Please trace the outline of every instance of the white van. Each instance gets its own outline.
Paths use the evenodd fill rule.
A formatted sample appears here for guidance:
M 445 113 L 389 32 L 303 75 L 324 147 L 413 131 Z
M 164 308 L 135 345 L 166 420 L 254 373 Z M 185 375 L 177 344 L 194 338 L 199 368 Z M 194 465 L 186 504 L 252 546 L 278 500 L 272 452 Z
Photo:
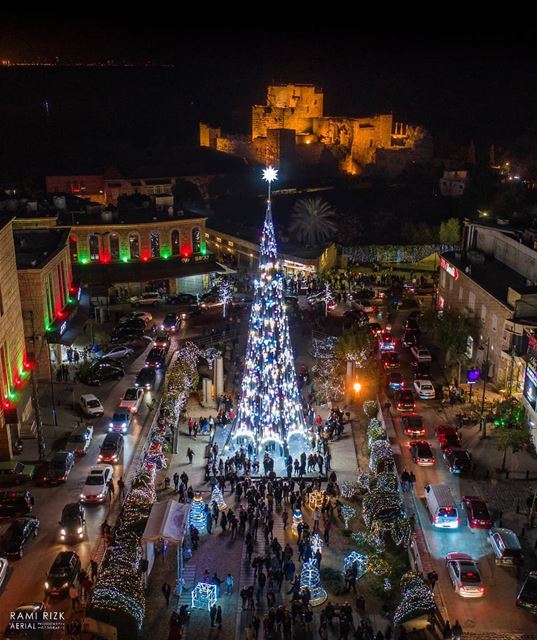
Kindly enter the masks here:
M 427 507 L 431 515 L 433 527 L 451 529 L 458 528 L 460 519 L 455 500 L 449 487 L 443 484 L 437 485 L 425 485 L 425 495 Z
M 84 416 L 89 417 L 100 417 L 104 415 L 104 409 L 102 404 L 98 398 L 93 394 L 85 394 L 80 396 L 80 404 L 81 410 Z

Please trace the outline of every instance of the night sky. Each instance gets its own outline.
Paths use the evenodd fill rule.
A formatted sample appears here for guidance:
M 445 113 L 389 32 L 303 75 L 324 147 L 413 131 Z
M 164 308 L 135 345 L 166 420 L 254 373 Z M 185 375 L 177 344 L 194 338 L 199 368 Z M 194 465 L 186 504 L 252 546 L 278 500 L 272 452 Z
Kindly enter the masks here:
M 44 100 L 50 104 L 46 134 L 54 139 L 60 134 L 97 136 L 111 126 L 106 117 L 116 122 L 105 134 L 117 133 L 119 144 L 150 145 L 167 136 L 177 144 L 196 144 L 198 119 L 224 125 L 225 130 L 248 132 L 250 104 L 263 102 L 269 82 L 318 83 L 325 91 L 325 114 L 357 116 L 392 110 L 399 120 L 425 125 L 435 136 L 465 144 L 471 139 L 484 144 L 508 145 L 520 137 L 533 136 L 537 128 L 537 67 L 531 41 L 520 37 L 492 37 L 438 36 L 426 38 L 411 33 L 387 38 L 325 26 L 322 30 L 306 27 L 287 32 L 274 28 L 268 33 L 257 28 L 254 38 L 247 27 L 223 27 L 219 30 L 206 26 L 166 25 L 166 19 L 159 12 L 158 21 L 126 24 L 125 17 L 100 14 L 99 19 L 70 21 L 63 19 L 14 16 L 3 21 L 0 57 L 18 61 L 42 59 L 75 62 L 114 61 L 172 63 L 175 69 L 146 69 L 142 71 L 85 71 L 69 72 L 0 70 L 0 127 L 11 140 L 3 145 L 4 158 L 14 135 L 42 137 Z

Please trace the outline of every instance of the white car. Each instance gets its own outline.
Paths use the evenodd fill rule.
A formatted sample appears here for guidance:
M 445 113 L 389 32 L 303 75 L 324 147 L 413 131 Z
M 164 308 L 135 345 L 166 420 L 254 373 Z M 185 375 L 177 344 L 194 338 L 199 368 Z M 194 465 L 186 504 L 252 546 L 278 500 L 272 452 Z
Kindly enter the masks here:
M 104 415 L 104 408 L 100 400 L 93 394 L 84 394 L 80 396 L 79 404 L 83 414 L 88 417 L 100 417 Z
M 151 313 L 146 311 L 133 311 L 130 315 L 128 319 L 142 319 L 146 324 L 152 321 L 153 317 Z
M 7 573 L 8 565 L 8 560 L 5 558 L 1 558 L 0 556 L 0 588 L 3 584 Z
M 417 394 L 419 398 L 423 400 L 434 399 L 436 394 L 434 387 L 430 380 L 424 379 L 416 379 L 414 382 L 414 387 Z
M 135 296 L 129 299 L 130 303 L 134 306 L 144 306 L 148 305 L 155 306 L 159 305 L 163 301 L 159 293 L 155 291 L 151 292 L 146 292 L 139 296 Z
M 69 437 L 65 447 L 66 451 L 75 453 L 77 455 L 85 455 L 92 441 L 94 428 L 90 425 L 87 424 L 76 427 Z
M 482 597 L 485 593 L 485 586 L 483 585 L 476 561 L 471 558 L 468 554 L 457 552 L 447 553 L 446 560 L 446 564 L 449 576 L 455 590 L 461 597 L 470 598 L 477 598 Z
M 113 347 L 103 354 L 102 358 L 105 358 L 109 360 L 121 360 L 124 358 L 130 357 L 134 352 L 132 348 L 122 345 L 118 345 L 120 346 Z
M 415 345 L 411 347 L 411 352 L 416 361 L 421 362 L 431 362 L 432 358 L 431 354 L 428 349 L 424 348 Z
M 132 387 L 127 388 L 123 397 L 120 403 L 119 407 L 129 409 L 131 413 L 137 413 L 143 401 L 144 397 L 144 390 L 140 388 Z
M 80 502 L 85 503 L 101 503 L 107 499 L 109 489 L 107 484 L 113 475 L 113 466 L 104 464 L 91 467 L 80 495 Z

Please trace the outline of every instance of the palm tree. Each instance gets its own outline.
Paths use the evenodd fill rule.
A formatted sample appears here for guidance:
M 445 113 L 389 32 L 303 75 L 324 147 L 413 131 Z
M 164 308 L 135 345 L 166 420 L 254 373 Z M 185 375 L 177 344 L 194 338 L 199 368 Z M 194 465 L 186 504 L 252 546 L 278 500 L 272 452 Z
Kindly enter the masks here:
M 296 234 L 296 238 L 303 244 L 310 245 L 314 245 L 325 242 L 333 237 L 337 232 L 337 226 L 333 219 L 336 215 L 335 211 L 326 201 L 319 197 L 312 197 L 298 200 L 295 204 L 293 213 L 289 227 L 291 233 Z

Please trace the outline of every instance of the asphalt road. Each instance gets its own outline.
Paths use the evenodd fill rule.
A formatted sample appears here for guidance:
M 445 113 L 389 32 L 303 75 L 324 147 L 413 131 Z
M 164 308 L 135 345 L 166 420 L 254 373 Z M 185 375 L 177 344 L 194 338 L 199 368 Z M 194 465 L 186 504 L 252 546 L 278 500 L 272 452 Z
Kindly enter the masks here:
M 412 439 L 403 433 L 400 423 L 400 413 L 395 410 L 393 404 L 391 409 L 397 444 L 394 448 L 401 456 L 401 470 L 405 467 L 416 474 L 415 501 L 418 518 L 439 577 L 437 585 L 452 622 L 457 618 L 465 631 L 488 632 L 535 633 L 537 626 L 536 616 L 515 606 L 515 599 L 520 583 L 515 569 L 496 566 L 492 550 L 487 538 L 487 531 L 470 529 L 465 522 L 465 512 L 462 513 L 463 521 L 457 530 L 441 530 L 433 528 L 430 516 L 425 504 L 425 484 L 447 484 L 458 501 L 464 495 L 479 495 L 479 483 L 470 478 L 451 474 L 442 458 L 439 444 L 434 435 L 435 427 L 441 424 L 449 424 L 438 400 L 424 401 L 416 399 L 416 412 L 422 415 L 427 429 L 426 439 L 432 447 L 436 458 L 436 465 L 429 467 L 422 467 L 413 463 L 407 443 Z M 479 562 L 479 570 L 486 589 L 484 597 L 471 599 L 461 597 L 455 593 L 445 565 L 446 554 L 454 551 L 467 553 Z M 410 351 L 401 347 L 402 372 L 410 385 L 413 379 L 410 367 Z M 494 504 L 489 504 L 489 508 L 494 516 Z M 462 443 L 465 447 L 464 428 L 462 434 Z
M 9 620 L 9 613 L 23 602 L 43 601 L 45 577 L 57 554 L 63 550 L 74 550 L 79 554 L 83 568 L 87 567 L 101 536 L 100 528 L 113 506 L 108 501 L 100 505 L 85 506 L 87 529 L 86 538 L 78 544 L 68 545 L 60 543 L 58 522 L 65 504 L 78 501 L 80 493 L 90 467 L 96 464 L 100 446 L 106 434 L 110 417 L 117 406 L 127 387 L 133 386 L 136 375 L 145 362 L 145 356 L 153 344 L 148 342 L 148 346 L 125 363 L 125 375 L 121 380 L 107 383 L 99 387 L 89 387 L 77 382 L 75 390 L 76 399 L 83 393 L 94 393 L 102 401 L 105 411 L 103 418 L 86 420 L 94 425 L 94 437 L 87 454 L 77 461 L 66 482 L 55 487 L 37 487 L 30 483 L 21 487 L 29 489 L 36 499 L 32 514 L 38 517 L 40 524 L 38 536 L 25 543 L 23 559 L 9 562 L 8 573 L 0 590 L 0 632 L 4 630 Z M 153 416 L 147 406 L 154 397 L 160 397 L 163 372 L 158 372 L 155 391 L 147 391 L 139 412 L 134 419 L 130 430 L 125 436 L 125 445 L 121 461 L 114 466 L 115 500 L 117 501 L 117 481 L 122 476 L 126 478 L 142 434 L 146 433 Z M 220 309 L 215 309 L 197 318 L 191 319 L 184 323 L 174 336 L 170 353 L 176 348 L 178 342 L 203 332 L 203 327 L 211 327 L 222 322 Z M 66 611 L 72 606 L 68 597 L 47 599 L 47 609 L 54 611 Z M 157 326 L 168 309 L 151 310 Z M 9 526 L 9 520 L 0 520 L 0 532 Z M 73 411 L 72 420 L 74 425 L 78 417 Z

